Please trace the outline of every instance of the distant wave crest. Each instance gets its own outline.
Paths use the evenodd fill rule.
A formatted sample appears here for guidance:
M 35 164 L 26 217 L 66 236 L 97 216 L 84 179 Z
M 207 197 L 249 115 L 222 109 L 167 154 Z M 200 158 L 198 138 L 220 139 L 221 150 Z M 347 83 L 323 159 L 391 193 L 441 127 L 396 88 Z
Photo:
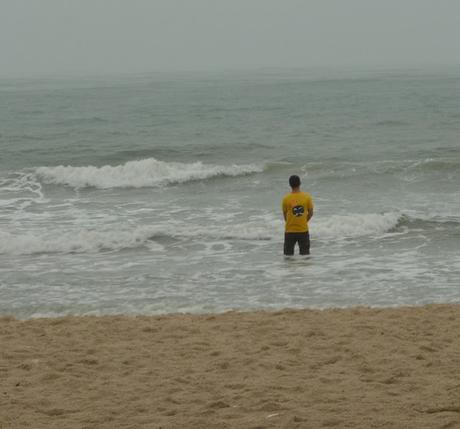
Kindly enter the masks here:
M 153 158 L 131 161 L 121 165 L 113 166 L 108 165 L 100 167 L 92 166 L 78 167 L 70 166 L 40 167 L 35 170 L 36 176 L 45 183 L 71 186 L 77 188 L 93 187 L 102 189 L 115 188 L 133 188 L 152 187 L 183 183 L 220 177 L 233 177 L 262 172 L 265 167 L 253 164 L 233 165 L 210 165 L 199 162 L 190 163 L 170 162 L 161 161 Z
M 301 168 L 304 175 L 315 179 L 339 179 L 341 180 L 350 178 L 389 175 L 396 175 L 401 178 L 409 177 L 413 179 L 417 177 L 420 181 L 425 178 L 429 178 L 431 174 L 440 174 L 444 176 L 447 172 L 457 177 L 460 171 L 460 157 L 452 157 L 450 158 L 429 158 L 418 160 L 396 160 L 380 161 L 358 162 L 337 162 L 333 161 L 317 162 L 312 162 L 305 165 Z

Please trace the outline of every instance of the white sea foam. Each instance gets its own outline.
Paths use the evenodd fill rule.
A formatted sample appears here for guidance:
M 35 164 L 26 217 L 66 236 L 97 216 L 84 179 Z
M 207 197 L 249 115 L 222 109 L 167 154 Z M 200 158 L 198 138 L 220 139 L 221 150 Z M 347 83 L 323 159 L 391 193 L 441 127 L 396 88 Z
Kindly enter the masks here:
M 233 165 L 210 165 L 199 162 L 190 163 L 170 162 L 161 161 L 153 158 L 134 161 L 130 161 L 122 165 L 114 166 L 107 165 L 100 167 L 93 166 L 79 167 L 70 166 L 40 167 L 35 170 L 39 179 L 49 184 L 66 185 L 77 188 L 93 187 L 102 189 L 113 188 L 136 188 L 160 186 L 208 179 L 223 176 L 232 177 L 261 172 L 265 170 L 263 166 L 253 164 Z
M 32 202 L 45 202 L 41 184 L 35 179 L 34 175 L 29 172 L 16 172 L 0 178 L 0 207 L 24 207 Z

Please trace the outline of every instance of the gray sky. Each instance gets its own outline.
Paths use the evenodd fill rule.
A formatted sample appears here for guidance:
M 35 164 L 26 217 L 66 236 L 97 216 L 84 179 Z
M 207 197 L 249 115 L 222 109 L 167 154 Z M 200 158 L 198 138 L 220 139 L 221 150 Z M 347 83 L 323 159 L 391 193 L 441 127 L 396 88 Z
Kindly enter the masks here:
M 212 70 L 245 69 L 268 67 L 319 67 L 330 66 L 363 67 L 402 67 L 426 65 L 460 65 L 460 0 L 0 0 L 0 75 L 14 75 L 75 73 L 138 72 L 181 70 Z

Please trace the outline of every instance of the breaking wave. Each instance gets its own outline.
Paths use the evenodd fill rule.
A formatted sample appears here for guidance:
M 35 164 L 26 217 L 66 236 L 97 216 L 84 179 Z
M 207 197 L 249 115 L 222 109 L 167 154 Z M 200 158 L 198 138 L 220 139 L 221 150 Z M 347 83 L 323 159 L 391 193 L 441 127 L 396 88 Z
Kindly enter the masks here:
M 247 175 L 264 171 L 264 166 L 252 164 L 235 165 L 211 165 L 200 162 L 188 163 L 159 161 L 155 157 L 136 161 L 129 161 L 124 164 L 115 166 L 106 165 L 101 167 L 91 166 L 80 167 L 68 166 L 44 167 L 36 168 L 35 172 L 39 179 L 48 184 L 65 185 L 76 188 L 82 188 L 91 187 L 103 189 L 114 188 L 132 188 L 153 187 L 184 183 L 219 177 L 233 177 Z
M 314 235 L 320 239 L 328 240 L 330 239 L 339 240 L 342 238 L 356 238 L 366 236 L 379 236 L 394 229 L 400 222 L 403 217 L 400 213 L 394 212 L 382 214 L 362 214 L 334 215 L 327 218 L 320 219 L 317 223 L 314 223 Z
M 115 229 L 102 231 L 82 229 L 78 231 L 70 232 L 55 231 L 31 232 L 20 234 L 14 234 L 5 231 L 0 233 L 0 254 L 23 255 L 41 253 L 92 253 L 114 251 L 118 251 L 146 246 L 158 250 L 163 246 L 156 241 L 186 238 L 229 240 L 268 240 L 272 238 L 265 229 L 261 228 L 257 231 L 250 231 L 246 228 L 227 228 L 221 231 L 208 229 L 203 227 L 188 228 L 184 226 L 172 232 L 165 233 L 158 227 L 138 227 L 131 230 L 120 231 Z
M 120 250 L 128 248 L 134 248 L 144 244 L 146 240 L 146 233 L 141 229 L 130 231 L 94 231 L 82 229 L 78 231 L 68 232 L 57 231 L 49 232 L 31 232 L 20 234 L 12 234 L 8 232 L 0 232 L 0 254 L 10 254 L 17 255 L 41 253 L 91 253 L 103 251 Z
M 153 250 L 160 250 L 172 240 L 184 240 L 197 243 L 216 240 L 235 241 L 241 240 L 256 241 L 281 241 L 283 236 L 283 223 L 279 218 L 269 218 L 254 219 L 249 222 L 211 227 L 186 223 L 167 228 L 163 225 L 147 226 L 139 226 L 128 230 L 113 228 L 109 230 L 87 229 L 82 229 L 71 231 L 46 230 L 17 234 L 5 231 L 0 231 L 0 254 L 12 254 L 16 255 L 40 253 L 89 253 L 109 251 L 116 251 L 147 246 Z M 315 240 L 324 241 L 359 238 L 364 236 L 377 237 L 392 231 L 403 222 L 407 222 L 406 217 L 398 213 L 389 213 L 385 214 L 363 214 L 335 215 L 312 222 L 311 227 L 312 235 Z

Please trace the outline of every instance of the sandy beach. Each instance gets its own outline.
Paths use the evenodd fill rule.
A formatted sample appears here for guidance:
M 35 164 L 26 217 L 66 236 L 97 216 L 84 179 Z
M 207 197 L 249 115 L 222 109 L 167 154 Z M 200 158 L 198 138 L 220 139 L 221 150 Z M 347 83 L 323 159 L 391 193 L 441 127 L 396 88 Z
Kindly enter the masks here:
M 433 305 L 392 309 L 290 310 L 275 312 L 226 313 L 219 315 L 171 315 L 155 317 L 75 317 L 19 321 L 13 318 L 0 318 L 0 428 L 243 428 L 459 428 L 460 422 L 460 305 Z

